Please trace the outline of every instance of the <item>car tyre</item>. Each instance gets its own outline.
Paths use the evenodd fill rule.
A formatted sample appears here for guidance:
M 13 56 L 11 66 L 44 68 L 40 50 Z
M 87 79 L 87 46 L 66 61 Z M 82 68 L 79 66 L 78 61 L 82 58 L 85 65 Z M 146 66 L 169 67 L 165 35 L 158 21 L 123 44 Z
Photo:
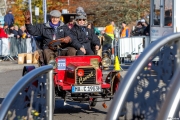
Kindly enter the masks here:
M 92 102 L 90 104 L 91 107 L 95 107 L 97 103 L 97 98 L 93 98 Z

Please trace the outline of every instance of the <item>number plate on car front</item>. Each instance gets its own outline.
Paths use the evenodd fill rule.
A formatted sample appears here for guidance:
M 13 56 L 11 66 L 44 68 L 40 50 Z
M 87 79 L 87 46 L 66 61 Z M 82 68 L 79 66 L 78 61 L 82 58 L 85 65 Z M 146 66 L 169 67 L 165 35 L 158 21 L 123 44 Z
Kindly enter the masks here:
M 72 86 L 72 93 L 82 93 L 95 92 L 101 92 L 101 86 L 99 85 L 95 85 L 91 86 Z

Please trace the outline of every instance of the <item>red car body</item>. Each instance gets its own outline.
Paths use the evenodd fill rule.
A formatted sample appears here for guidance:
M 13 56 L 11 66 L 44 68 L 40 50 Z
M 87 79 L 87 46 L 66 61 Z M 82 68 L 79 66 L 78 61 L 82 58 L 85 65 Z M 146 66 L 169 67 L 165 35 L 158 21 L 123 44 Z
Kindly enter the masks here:
M 90 107 L 96 106 L 97 98 L 103 98 L 105 102 L 106 101 L 111 100 L 119 85 L 121 78 L 119 71 L 111 71 L 104 77 L 103 78 L 103 73 L 101 61 L 102 61 L 101 57 L 97 55 L 94 55 L 90 56 L 60 56 L 55 58 L 54 71 L 54 79 L 55 95 L 62 98 L 66 102 L 68 98 L 71 101 L 85 102 L 89 102 Z M 27 73 L 29 70 L 33 70 L 30 68 L 36 68 L 34 67 L 26 66 L 23 71 L 25 71 L 22 73 Z
M 73 56 L 75 57 L 69 56 L 66 56 L 62 57 L 57 57 L 56 60 L 57 65 L 57 69 L 55 69 L 56 76 L 55 74 L 54 79 L 55 86 L 61 86 L 62 90 L 71 90 L 71 87 L 74 85 L 81 85 L 83 84 L 84 86 L 84 82 L 81 84 L 80 84 L 78 80 L 77 80 L 80 76 L 77 75 L 78 69 L 82 69 L 86 68 L 88 70 L 86 70 L 87 72 L 81 77 L 83 78 L 87 77 L 93 71 L 90 71 L 94 69 L 95 71 L 94 75 L 87 79 L 87 80 L 91 78 L 91 77 L 95 77 L 96 79 L 95 83 L 92 84 L 100 84 L 101 86 L 101 88 L 110 88 L 110 84 L 108 83 L 103 82 L 103 79 L 102 72 L 101 68 L 95 68 L 93 67 L 95 66 L 91 65 L 91 61 L 92 59 L 96 59 L 100 64 L 101 60 L 101 57 L 99 56 Z M 90 72 L 88 73 L 87 73 L 88 71 Z M 63 67 L 64 64 L 64 69 Z M 90 85 L 89 83 L 88 85 Z M 60 63 L 61 62 L 63 63 Z

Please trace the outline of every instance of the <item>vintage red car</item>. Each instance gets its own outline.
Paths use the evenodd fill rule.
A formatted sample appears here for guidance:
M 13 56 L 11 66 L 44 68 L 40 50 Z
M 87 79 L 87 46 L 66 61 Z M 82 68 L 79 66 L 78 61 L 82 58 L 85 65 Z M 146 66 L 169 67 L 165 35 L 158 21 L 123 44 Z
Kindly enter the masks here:
M 54 77 L 55 95 L 64 99 L 64 103 L 66 104 L 67 100 L 79 102 L 88 102 L 90 107 L 91 107 L 95 106 L 98 101 L 97 98 L 103 98 L 105 102 L 106 101 L 111 100 L 119 85 L 121 78 L 119 71 L 110 71 L 108 75 L 107 73 L 106 76 L 103 76 L 103 65 L 107 66 L 106 65 L 106 61 L 102 60 L 100 56 L 96 55 L 88 56 L 61 56 L 57 57 L 48 64 L 50 64 L 54 66 Z

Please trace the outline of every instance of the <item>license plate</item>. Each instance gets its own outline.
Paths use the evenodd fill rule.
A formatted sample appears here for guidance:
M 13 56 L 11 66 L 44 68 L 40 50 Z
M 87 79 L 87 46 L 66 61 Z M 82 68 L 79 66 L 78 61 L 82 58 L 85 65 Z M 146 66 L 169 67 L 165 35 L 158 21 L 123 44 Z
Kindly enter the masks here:
M 83 93 L 96 92 L 101 92 L 101 86 L 99 85 L 95 85 L 91 86 L 72 86 L 72 93 Z

